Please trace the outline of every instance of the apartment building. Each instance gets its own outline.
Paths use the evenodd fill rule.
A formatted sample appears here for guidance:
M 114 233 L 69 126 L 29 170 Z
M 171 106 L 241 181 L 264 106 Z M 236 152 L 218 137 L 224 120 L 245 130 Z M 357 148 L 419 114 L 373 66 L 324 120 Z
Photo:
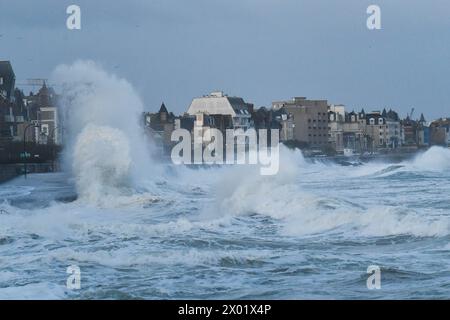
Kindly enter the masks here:
M 329 144 L 328 139 L 328 104 L 327 100 L 309 100 L 304 97 L 295 97 L 291 100 L 281 101 L 276 101 L 272 102 L 272 109 L 277 110 L 284 108 L 288 114 L 292 115 L 293 125 L 294 126 L 293 135 L 294 140 L 303 143 L 312 148 L 327 148 Z

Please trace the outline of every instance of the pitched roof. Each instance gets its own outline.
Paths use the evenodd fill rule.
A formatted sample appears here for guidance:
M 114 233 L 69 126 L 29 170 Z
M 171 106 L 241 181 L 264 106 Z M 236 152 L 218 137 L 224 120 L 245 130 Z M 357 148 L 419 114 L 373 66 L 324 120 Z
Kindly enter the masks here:
M 164 113 L 168 113 L 168 111 L 164 103 L 165 102 L 163 102 L 160 108 L 159 113 L 166 112 Z
M 420 118 L 420 122 L 426 122 L 425 118 L 423 113 L 422 113 Z
M 209 114 L 213 115 L 215 114 L 236 116 L 237 115 L 242 115 L 250 117 L 250 113 L 249 106 L 242 98 L 236 97 L 229 97 L 225 95 L 218 95 L 214 93 L 208 96 L 203 97 L 199 98 L 195 98 L 188 109 L 187 113 L 193 115 L 200 112 Z
M 399 117 L 397 112 L 396 112 L 391 109 L 387 112 L 387 113 L 385 117 L 390 120 L 397 121 L 399 121 Z

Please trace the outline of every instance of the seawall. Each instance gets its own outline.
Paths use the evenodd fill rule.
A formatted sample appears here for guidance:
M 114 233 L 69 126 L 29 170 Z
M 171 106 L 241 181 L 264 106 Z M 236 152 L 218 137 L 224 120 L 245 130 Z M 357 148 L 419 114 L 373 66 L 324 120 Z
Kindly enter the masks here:
M 12 164 L 0 164 L 0 183 L 3 183 L 16 177 L 23 174 L 24 170 L 24 166 L 23 163 L 14 163 Z M 44 163 L 27 163 L 27 173 L 38 173 L 53 172 L 59 167 L 57 162 L 48 162 Z

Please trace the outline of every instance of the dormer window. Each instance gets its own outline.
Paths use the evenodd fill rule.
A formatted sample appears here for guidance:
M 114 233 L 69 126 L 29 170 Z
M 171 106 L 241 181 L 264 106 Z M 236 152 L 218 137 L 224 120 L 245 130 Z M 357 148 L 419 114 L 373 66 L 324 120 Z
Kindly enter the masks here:
M 369 121 L 370 125 L 374 125 L 375 123 L 375 119 L 374 118 L 370 118 Z
M 382 125 L 383 123 L 383 118 L 379 118 L 379 124 Z

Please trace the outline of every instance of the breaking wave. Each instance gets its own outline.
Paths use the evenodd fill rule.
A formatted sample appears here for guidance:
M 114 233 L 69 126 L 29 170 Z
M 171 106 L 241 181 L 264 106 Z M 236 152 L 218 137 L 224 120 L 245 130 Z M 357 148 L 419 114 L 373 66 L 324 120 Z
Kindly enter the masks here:
M 129 192 L 128 188 L 139 186 L 147 179 L 151 179 L 157 168 L 150 156 L 151 150 L 151 143 L 145 138 L 141 124 L 140 119 L 144 110 L 143 103 L 129 82 L 114 75 L 109 74 L 92 61 L 79 61 L 69 65 L 61 65 L 57 67 L 53 74 L 54 81 L 63 84 L 64 89 L 62 103 L 63 112 L 66 116 L 64 120 L 66 144 L 65 162 L 76 178 L 76 185 L 79 198 L 91 202 L 102 202 L 105 196 L 114 196 Z
M 450 149 L 441 147 L 433 146 L 425 152 L 416 156 L 414 160 L 409 164 L 409 167 L 414 170 L 427 171 L 434 171 L 441 172 L 446 170 L 450 170 Z
M 97 197 L 99 195 L 107 195 L 111 194 L 123 187 L 128 185 L 129 174 L 131 162 L 129 146 L 128 140 L 122 131 L 112 128 L 89 125 L 84 128 L 82 132 L 78 135 L 73 154 L 73 167 L 76 178 L 79 196 L 83 198 Z
M 444 215 L 438 215 L 405 207 L 399 203 L 395 206 L 369 203 L 364 205 L 338 196 L 339 190 L 333 185 L 340 180 L 354 179 L 356 184 L 360 184 L 365 179 L 393 174 L 401 170 L 445 170 L 450 163 L 446 161 L 450 151 L 442 148 L 433 148 L 421 155 L 411 162 L 398 165 L 391 165 L 380 163 L 370 163 L 354 170 L 357 174 L 348 173 L 349 169 L 341 166 L 317 163 L 309 163 L 303 159 L 300 152 L 282 148 L 279 175 L 272 177 L 264 177 L 248 170 L 246 171 L 241 168 L 232 169 L 218 183 L 218 205 L 223 213 L 237 215 L 254 213 L 268 216 L 281 222 L 285 233 L 291 235 L 303 235 L 325 233 L 338 233 L 353 236 L 380 236 L 408 234 L 415 236 L 445 236 L 450 234 L 450 219 Z M 320 181 L 320 193 L 314 192 L 314 186 Z M 324 191 L 329 184 L 329 190 Z

